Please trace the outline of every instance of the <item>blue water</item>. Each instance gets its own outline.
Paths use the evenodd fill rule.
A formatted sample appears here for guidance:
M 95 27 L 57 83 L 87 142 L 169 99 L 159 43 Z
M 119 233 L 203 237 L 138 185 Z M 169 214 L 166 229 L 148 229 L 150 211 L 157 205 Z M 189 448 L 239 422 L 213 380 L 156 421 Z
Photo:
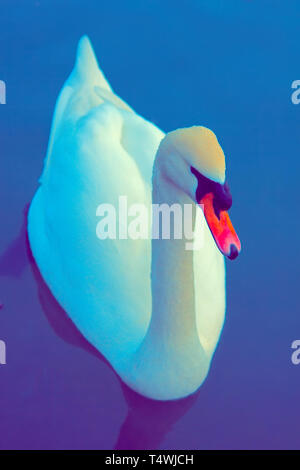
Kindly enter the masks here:
M 291 103 L 291 83 L 300 77 L 299 1 L 253 0 L 118 1 L 66 0 L 28 1 L 0 0 L 0 77 L 7 85 L 7 105 L 0 105 L 0 255 L 0 300 L 5 305 L 0 311 L 0 338 L 7 344 L 7 365 L 0 367 L 0 448 L 129 448 L 142 447 L 172 449 L 259 448 L 299 448 L 299 411 L 300 367 L 291 363 L 291 342 L 300 338 L 299 280 L 299 239 L 300 107 Z M 73 66 L 77 42 L 83 33 L 90 36 L 101 66 L 115 91 L 138 112 L 166 131 L 195 124 L 209 126 L 217 135 L 227 157 L 227 174 L 233 196 L 232 218 L 243 245 L 243 252 L 237 260 L 227 264 L 227 319 L 209 377 L 196 396 L 176 405 L 155 404 L 137 396 L 122 386 L 112 370 L 72 330 L 38 278 L 26 247 L 23 210 L 34 194 L 46 150 L 52 114 L 58 92 Z

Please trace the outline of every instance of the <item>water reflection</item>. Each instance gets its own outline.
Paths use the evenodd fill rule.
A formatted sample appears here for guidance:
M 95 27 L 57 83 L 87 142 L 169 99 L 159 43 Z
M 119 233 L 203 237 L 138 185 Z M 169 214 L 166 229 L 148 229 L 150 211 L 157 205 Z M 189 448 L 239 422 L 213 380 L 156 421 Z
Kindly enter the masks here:
M 169 402 L 161 402 L 148 399 L 136 393 L 127 387 L 117 375 L 128 407 L 127 417 L 121 427 L 117 441 L 114 447 L 115 450 L 128 449 L 157 449 L 174 424 L 186 413 L 197 399 L 198 393 L 188 398 Z M 26 266 L 29 262 L 38 290 L 38 297 L 43 311 L 50 325 L 56 334 L 64 341 L 72 345 L 83 349 L 106 363 L 108 367 L 111 367 L 104 357 L 89 343 L 85 339 L 69 318 L 53 296 L 42 278 L 33 258 L 29 245 L 26 228 L 28 207 L 24 212 L 24 220 L 19 235 L 9 246 L 5 252 L 0 258 L 0 275 L 8 275 L 14 277 L 19 277 Z
M 121 427 L 118 439 L 114 449 L 122 450 L 131 449 L 137 450 L 142 449 L 152 450 L 159 449 L 163 440 L 175 424 L 192 406 L 198 397 L 198 393 L 184 399 L 168 402 L 161 402 L 148 399 L 136 393 L 130 389 L 123 383 L 121 383 L 124 395 L 128 405 L 128 413 L 126 418 Z
M 27 212 L 28 212 L 29 205 L 26 205 L 24 209 L 24 214 L 21 228 L 19 234 L 9 245 L 5 251 L 0 257 L 0 275 L 6 276 L 10 276 L 16 278 L 20 278 L 23 271 L 28 263 L 28 258 L 26 244 L 27 244 L 26 239 Z

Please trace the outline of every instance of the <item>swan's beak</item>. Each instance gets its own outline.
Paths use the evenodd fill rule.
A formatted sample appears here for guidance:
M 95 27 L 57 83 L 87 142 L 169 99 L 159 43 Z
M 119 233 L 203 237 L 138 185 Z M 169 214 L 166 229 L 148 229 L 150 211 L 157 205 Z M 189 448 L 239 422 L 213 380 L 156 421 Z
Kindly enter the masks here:
M 203 206 L 204 215 L 217 246 L 222 253 L 228 258 L 232 260 L 237 257 L 241 249 L 241 244 L 232 224 L 227 211 L 221 210 L 219 214 L 216 214 L 213 202 L 214 194 L 212 192 L 205 194 L 200 202 Z

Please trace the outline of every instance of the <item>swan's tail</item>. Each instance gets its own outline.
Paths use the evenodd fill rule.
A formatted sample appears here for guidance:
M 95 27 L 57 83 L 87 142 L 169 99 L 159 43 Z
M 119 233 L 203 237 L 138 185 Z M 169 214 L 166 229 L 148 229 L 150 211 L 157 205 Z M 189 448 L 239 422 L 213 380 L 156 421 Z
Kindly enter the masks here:
M 70 86 L 78 84 L 76 83 L 88 82 L 92 85 L 100 87 L 105 89 L 109 91 L 112 91 L 111 87 L 99 67 L 96 56 L 89 38 L 85 34 L 80 40 L 78 44 L 75 66 L 70 77 L 68 83 Z
M 90 110 L 104 102 L 110 102 L 118 108 L 132 111 L 132 109 L 120 98 L 113 92 L 108 82 L 99 67 L 91 42 L 87 36 L 83 36 L 78 43 L 76 58 L 74 67 L 69 77 L 65 83 L 61 91 L 56 104 L 51 130 L 46 158 L 44 164 L 44 170 L 40 180 L 41 184 L 48 170 L 53 147 L 53 143 L 60 129 L 61 123 L 65 121 L 66 114 L 72 114 L 72 121 L 71 125 L 75 126 L 76 121 L 81 117 L 86 115 Z

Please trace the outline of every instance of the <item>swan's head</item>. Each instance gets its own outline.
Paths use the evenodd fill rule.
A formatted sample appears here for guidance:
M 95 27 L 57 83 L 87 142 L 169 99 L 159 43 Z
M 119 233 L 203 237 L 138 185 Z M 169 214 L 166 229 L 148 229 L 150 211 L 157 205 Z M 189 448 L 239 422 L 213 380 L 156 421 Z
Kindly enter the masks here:
M 225 180 L 225 157 L 222 149 L 214 133 L 210 130 L 201 126 L 195 126 L 188 128 L 178 129 L 167 134 L 160 144 L 160 154 L 165 155 L 164 162 L 164 172 L 167 177 L 191 197 L 197 204 L 201 204 L 206 220 L 216 244 L 222 253 L 230 259 L 236 258 L 241 250 L 240 241 L 233 227 L 227 212 L 232 204 L 232 198 L 228 184 Z

